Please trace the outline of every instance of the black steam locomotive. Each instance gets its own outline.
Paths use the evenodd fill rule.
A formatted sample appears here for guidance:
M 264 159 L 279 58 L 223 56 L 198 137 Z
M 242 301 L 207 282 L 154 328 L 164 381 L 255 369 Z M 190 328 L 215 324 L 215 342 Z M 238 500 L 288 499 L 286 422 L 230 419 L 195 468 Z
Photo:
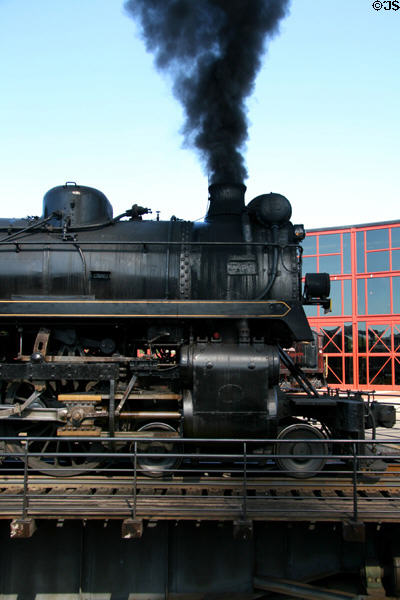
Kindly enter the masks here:
M 281 194 L 263 194 L 244 206 L 244 184 L 211 184 L 209 206 L 205 222 L 142 220 L 142 215 L 152 211 L 137 205 L 114 218 L 109 200 L 96 189 L 70 183 L 52 189 L 45 195 L 43 217 L 20 220 L 0 219 L 0 367 L 1 389 L 0 422 L 2 437 L 51 436 L 54 449 L 81 435 L 81 453 L 91 437 L 101 446 L 101 437 L 132 439 L 147 436 L 205 438 L 276 438 L 287 441 L 284 453 L 277 466 L 305 477 L 324 464 L 323 458 L 295 458 L 296 440 L 335 438 L 364 439 L 365 427 L 394 426 L 394 408 L 364 402 L 359 394 L 335 395 L 319 393 L 284 350 L 297 342 L 314 341 L 302 305 L 315 303 L 329 308 L 329 275 L 307 273 L 302 293 L 301 242 L 305 235 L 304 226 L 291 224 L 291 204 Z M 88 445 L 88 455 L 78 463 L 53 460 L 52 474 L 66 474 L 93 466 Z M 295 377 L 303 393 L 289 394 L 279 388 L 281 364 Z M 51 459 L 39 457 L 53 446 L 39 440 L 30 465 L 44 472 Z M 142 460 L 141 466 L 153 473 L 161 472 L 166 461 Z M 306 445 L 306 454 L 315 452 L 313 444 Z M 15 440 L 5 446 L 19 446 Z

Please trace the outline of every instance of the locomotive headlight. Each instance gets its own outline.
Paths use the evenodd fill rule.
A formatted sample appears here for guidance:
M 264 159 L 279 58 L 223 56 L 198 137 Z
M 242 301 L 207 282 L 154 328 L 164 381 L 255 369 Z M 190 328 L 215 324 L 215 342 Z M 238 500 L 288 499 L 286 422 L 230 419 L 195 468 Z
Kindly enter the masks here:
M 328 273 L 307 273 L 305 276 L 305 284 L 304 288 L 305 296 L 309 298 L 328 298 L 330 291 L 330 278 Z
M 294 230 L 294 235 L 296 240 L 298 241 L 302 241 L 305 237 L 306 233 L 305 232 L 304 226 L 301 224 L 297 224 L 293 226 Z
M 308 305 L 320 305 L 324 308 L 325 312 L 331 312 L 331 301 L 329 297 L 330 291 L 330 278 L 328 273 L 307 273 L 305 276 L 303 304 Z

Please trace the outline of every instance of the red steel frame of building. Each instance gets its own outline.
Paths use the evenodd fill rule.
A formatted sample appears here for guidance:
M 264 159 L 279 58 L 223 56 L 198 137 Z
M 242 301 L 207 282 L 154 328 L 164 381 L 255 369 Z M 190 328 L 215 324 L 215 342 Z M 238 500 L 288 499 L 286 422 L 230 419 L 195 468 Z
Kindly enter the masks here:
M 329 386 L 341 389 L 353 389 L 385 391 L 400 391 L 400 344 L 395 348 L 394 332 L 400 333 L 400 314 L 394 312 L 393 299 L 393 281 L 392 276 L 400 276 L 400 270 L 392 271 L 392 228 L 400 225 L 398 222 L 369 225 L 310 231 L 310 236 L 318 236 L 318 243 L 316 247 L 316 255 L 318 267 L 320 258 L 319 249 L 319 240 L 323 235 L 336 234 L 350 234 L 351 262 L 351 273 L 343 274 L 344 268 L 343 236 L 341 235 L 340 257 L 341 261 L 341 274 L 331 276 L 332 281 L 351 280 L 352 299 L 351 303 L 352 315 L 344 316 L 344 289 L 341 283 L 341 316 L 333 316 L 325 315 L 309 318 L 310 325 L 318 330 L 328 327 L 336 327 L 340 330 L 333 334 L 332 338 L 340 332 L 341 336 L 341 347 L 331 340 L 328 333 L 324 331 L 326 337 L 324 347 L 334 344 L 339 352 L 326 352 L 327 361 L 329 366 L 329 357 L 342 359 L 342 379 L 329 368 L 331 376 Z M 371 315 L 367 314 L 358 315 L 358 281 L 368 278 L 389 278 L 390 292 L 390 314 Z M 368 251 L 365 242 L 366 232 L 378 229 L 389 229 L 389 247 Z M 367 272 L 367 253 L 389 251 L 389 271 L 382 271 L 371 273 Z M 356 234 L 362 232 L 364 237 L 364 272 L 357 273 L 357 257 Z M 389 361 L 391 366 L 391 385 L 378 385 L 374 381 L 386 366 Z M 352 327 L 352 352 L 345 352 L 344 326 L 351 323 Z M 378 333 L 372 329 L 372 325 L 377 326 L 385 326 L 382 337 L 390 327 L 391 339 L 390 347 L 380 338 Z M 386 359 L 379 370 L 370 379 L 370 357 Z M 359 323 L 365 324 L 366 344 L 365 350 L 359 351 Z M 352 381 L 346 382 L 345 358 L 352 359 L 353 365 L 352 369 L 353 373 Z M 366 362 L 366 382 L 360 383 L 360 361 L 364 357 Z M 373 352 L 374 347 L 380 343 L 385 346 L 384 352 Z M 368 285 L 364 284 L 365 306 L 368 307 Z M 376 337 L 372 344 L 368 343 L 371 330 Z M 324 253 L 324 256 L 336 256 L 338 252 Z M 396 363 L 399 368 L 396 381 Z

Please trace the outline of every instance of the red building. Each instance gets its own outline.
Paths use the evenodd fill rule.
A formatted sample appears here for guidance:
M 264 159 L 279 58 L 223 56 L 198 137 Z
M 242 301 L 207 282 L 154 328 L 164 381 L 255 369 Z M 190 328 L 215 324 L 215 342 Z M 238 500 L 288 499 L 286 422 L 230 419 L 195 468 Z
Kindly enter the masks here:
M 325 358 L 327 381 L 330 386 L 345 389 L 384 390 L 400 390 L 400 220 L 363 225 L 349 226 L 308 231 L 303 244 L 303 272 L 328 272 L 331 276 L 332 312 L 325 314 L 322 307 L 305 307 L 311 326 L 323 335 L 323 350 Z

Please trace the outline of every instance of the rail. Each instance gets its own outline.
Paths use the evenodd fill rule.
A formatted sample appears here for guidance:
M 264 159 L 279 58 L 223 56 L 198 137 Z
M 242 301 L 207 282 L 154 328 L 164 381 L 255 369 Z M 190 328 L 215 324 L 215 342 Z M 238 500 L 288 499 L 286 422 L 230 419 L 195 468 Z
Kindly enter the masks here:
M 400 441 L 381 438 L 379 442 L 317 439 L 269 440 L 186 439 L 153 435 L 153 437 L 77 437 L 61 438 L 37 437 L 0 438 L 2 461 L 0 467 L 0 517 L 25 520 L 32 518 L 114 518 L 159 520 L 202 519 L 247 521 L 260 520 L 307 521 L 400 522 Z

